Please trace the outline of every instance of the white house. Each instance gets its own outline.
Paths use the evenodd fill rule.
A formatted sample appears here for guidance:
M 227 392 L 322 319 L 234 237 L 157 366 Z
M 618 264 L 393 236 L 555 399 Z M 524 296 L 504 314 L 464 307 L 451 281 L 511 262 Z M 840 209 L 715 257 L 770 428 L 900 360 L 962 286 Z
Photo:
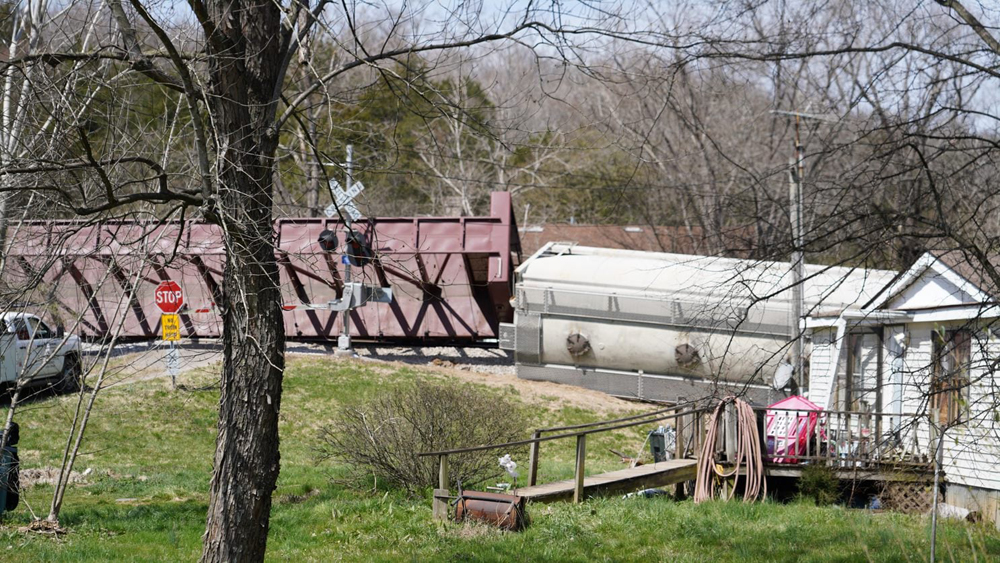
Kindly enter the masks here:
M 806 332 L 812 341 L 808 398 L 828 410 L 879 413 L 892 422 L 882 427 L 883 434 L 895 434 L 894 440 L 917 445 L 932 459 L 938 427 L 944 434 L 942 468 L 945 474 L 945 496 L 948 503 L 979 511 L 985 518 L 1000 523 L 1000 382 L 996 376 L 1000 360 L 1000 315 L 996 287 L 975 260 L 957 251 L 941 254 L 927 253 L 861 308 L 849 308 L 836 315 L 807 317 Z

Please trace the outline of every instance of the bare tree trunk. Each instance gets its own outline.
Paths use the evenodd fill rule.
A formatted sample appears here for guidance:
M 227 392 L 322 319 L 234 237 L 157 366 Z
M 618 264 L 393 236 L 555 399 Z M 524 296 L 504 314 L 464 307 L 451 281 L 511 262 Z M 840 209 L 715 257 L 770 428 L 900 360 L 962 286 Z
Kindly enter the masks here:
M 77 403 L 72 423 L 70 427 L 59 473 L 52 496 L 49 513 L 46 519 L 51 522 L 57 522 L 62 506 L 66 490 L 70 482 L 72 474 L 97 396 L 101 389 L 111 358 L 124 324 L 125 317 L 122 313 L 121 306 L 127 304 L 129 300 L 119 301 L 119 308 L 115 314 L 121 319 L 105 352 L 104 359 L 85 405 L 86 387 L 81 384 L 77 396 Z
M 279 472 L 278 421 L 284 360 L 284 331 L 278 286 L 278 274 L 270 238 L 270 220 L 254 219 L 244 226 L 250 231 L 231 238 L 231 247 L 228 253 L 224 289 L 226 296 L 224 353 L 218 434 L 203 556 L 202 561 L 262 560 L 266 544 L 271 498 Z M 270 205 L 262 206 L 257 199 L 246 198 L 247 216 L 270 215 Z M 259 182 L 270 182 L 270 175 L 265 175 Z
M 5 190 L 0 193 L 0 275 L 4 272 L 6 266 L 7 248 L 8 208 L 8 199 L 12 195 Z
M 306 199 L 308 209 L 307 212 L 308 216 L 315 217 L 321 216 L 319 204 L 321 187 L 322 165 L 312 151 L 308 150 L 304 150 L 304 158 L 308 158 L 308 195 Z M 319 116 L 319 103 L 308 110 L 308 132 L 310 143 L 316 143 L 318 138 L 317 123 Z
M 211 17 L 218 25 L 216 36 L 209 41 L 212 115 L 219 146 L 219 219 L 226 234 L 227 256 L 224 290 L 224 355 L 217 443 L 202 561 L 263 561 L 267 538 L 272 495 L 279 472 L 278 421 L 284 360 L 284 332 L 277 267 L 272 239 L 273 169 L 278 136 L 274 128 L 274 93 L 280 79 L 279 7 L 274 3 L 245 3 L 238 7 L 224 0 L 214 0 L 208 4 Z

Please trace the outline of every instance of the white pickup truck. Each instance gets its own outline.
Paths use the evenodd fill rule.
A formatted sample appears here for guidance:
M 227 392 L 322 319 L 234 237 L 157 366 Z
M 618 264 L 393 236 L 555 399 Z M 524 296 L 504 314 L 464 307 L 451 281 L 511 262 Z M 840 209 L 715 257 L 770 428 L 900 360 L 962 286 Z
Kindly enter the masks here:
M 80 339 L 74 335 L 64 336 L 61 330 L 53 330 L 35 315 L 24 313 L 2 313 L 0 317 L 0 386 L 6 387 L 14 385 L 20 379 L 27 378 L 30 384 L 41 383 L 54 386 L 59 391 L 71 392 L 79 389 L 82 371 Z

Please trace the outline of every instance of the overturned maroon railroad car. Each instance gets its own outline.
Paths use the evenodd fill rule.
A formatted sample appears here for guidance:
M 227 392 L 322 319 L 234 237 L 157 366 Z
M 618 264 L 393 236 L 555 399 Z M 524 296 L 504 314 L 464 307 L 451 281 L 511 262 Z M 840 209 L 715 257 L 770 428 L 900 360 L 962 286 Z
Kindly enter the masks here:
M 183 337 L 211 338 L 220 336 L 225 250 L 218 226 L 196 222 L 149 223 L 136 221 L 119 221 L 88 224 L 76 221 L 24 222 L 9 228 L 10 249 L 5 275 L 9 285 L 35 288 L 25 295 L 26 307 L 44 308 L 49 314 L 87 338 L 103 338 L 120 331 L 121 339 L 158 339 L 160 313 L 153 300 L 154 289 L 163 280 L 174 280 L 184 288 L 184 304 L 179 312 Z M 351 312 L 351 335 L 360 340 L 396 342 L 446 342 L 471 343 L 498 338 L 499 323 L 511 321 L 512 273 L 520 258 L 520 246 L 508 192 L 492 193 L 490 217 L 374 218 L 357 221 L 353 227 L 367 237 L 377 258 L 362 268 L 352 267 L 352 281 L 393 288 L 393 303 L 369 303 Z M 333 230 L 343 242 L 344 225 L 331 218 L 290 218 L 275 221 L 275 244 L 281 279 L 286 336 L 294 340 L 335 340 L 341 331 L 341 315 L 325 307 L 343 294 L 344 270 L 341 254 L 324 252 L 316 242 L 323 230 Z

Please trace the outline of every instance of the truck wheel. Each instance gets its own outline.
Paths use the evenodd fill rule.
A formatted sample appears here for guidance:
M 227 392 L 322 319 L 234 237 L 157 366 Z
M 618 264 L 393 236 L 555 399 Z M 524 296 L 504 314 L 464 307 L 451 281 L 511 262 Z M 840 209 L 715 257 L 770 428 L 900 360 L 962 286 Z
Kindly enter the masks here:
M 79 360 L 76 356 L 67 356 L 64 361 L 64 366 L 59 381 L 57 391 L 65 393 L 74 393 L 80 390 L 81 384 L 82 369 Z

